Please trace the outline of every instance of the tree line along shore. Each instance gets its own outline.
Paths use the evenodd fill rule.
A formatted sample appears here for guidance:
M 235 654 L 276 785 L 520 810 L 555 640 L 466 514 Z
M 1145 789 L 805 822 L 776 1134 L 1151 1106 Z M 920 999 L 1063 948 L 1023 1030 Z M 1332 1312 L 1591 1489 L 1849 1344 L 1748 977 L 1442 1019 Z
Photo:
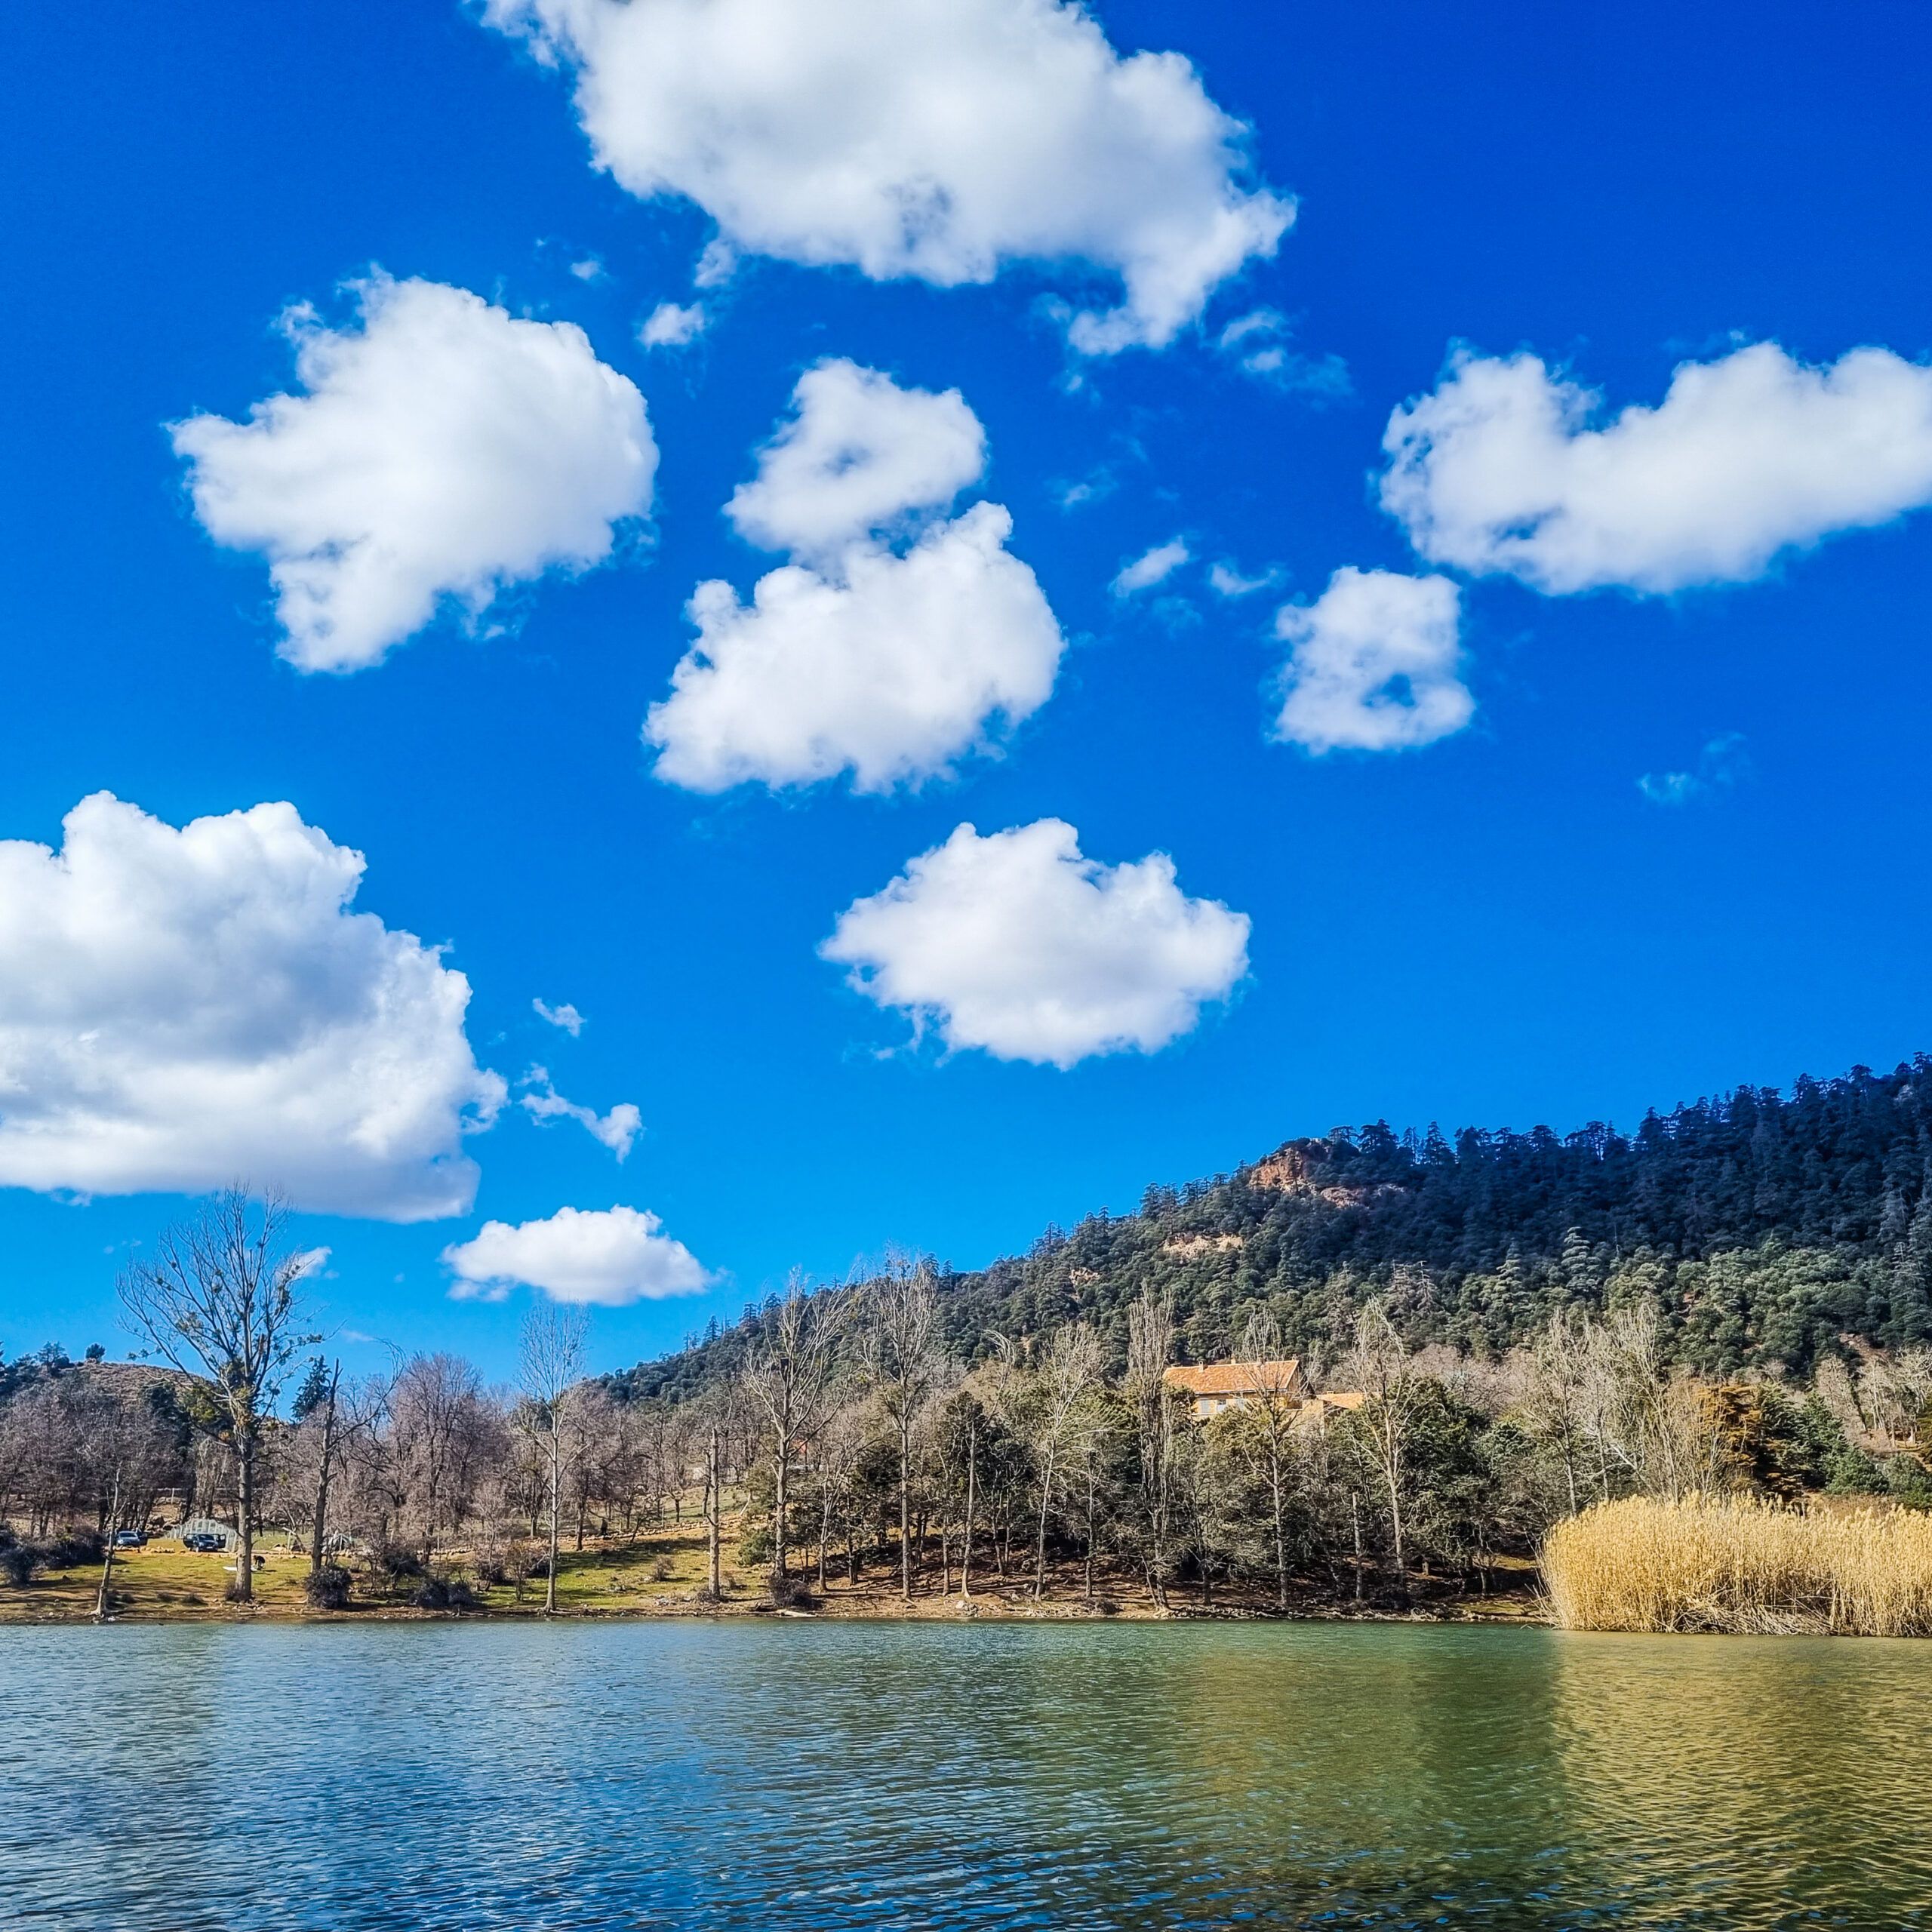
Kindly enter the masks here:
M 1291 1353 L 1275 1311 L 1251 1306 L 1206 1380 L 1181 1363 L 1173 1301 L 1148 1283 L 1118 1309 L 1020 1337 L 987 1332 L 969 1357 L 949 1338 L 947 1278 L 922 1258 L 899 1255 L 829 1287 L 797 1278 L 706 1345 L 706 1374 L 645 1395 L 633 1377 L 586 1377 L 582 1318 L 546 1305 L 526 1322 L 517 1384 L 496 1389 L 454 1355 L 419 1354 L 383 1376 L 352 1379 L 303 1327 L 300 1271 L 275 1207 L 233 1195 L 165 1237 L 122 1289 L 131 1324 L 161 1359 L 117 1364 L 45 1352 L 0 1371 L 0 1615 L 575 1614 L 632 1611 L 1261 1616 L 1537 1614 L 1585 1628 L 1932 1632 L 1932 1481 L 1925 1454 L 1932 1349 L 1863 1348 L 1820 1358 L 1807 1380 L 1783 1372 L 1700 1375 L 1672 1358 L 1666 1310 L 1642 1295 L 1555 1310 L 1531 1341 L 1494 1355 L 1414 1339 L 1413 1308 L 1429 1285 L 1411 1277 L 1361 1301 L 1334 1356 Z M 204 1555 L 167 1537 L 122 1549 L 118 1540 L 200 1521 L 222 1546 Z
M 137 1360 L 68 1361 L 57 1349 L 0 1366 L 0 1616 L 86 1596 L 85 1571 L 100 1614 L 139 1614 L 162 1552 L 132 1551 L 118 1574 L 111 1532 L 199 1523 L 220 1538 L 221 1589 L 281 1604 L 285 1586 L 318 1611 L 571 1610 L 593 1574 L 605 1600 L 711 1609 L 1003 1604 L 1102 1614 L 1429 1614 L 1535 1602 L 1564 1621 L 1608 1627 L 1917 1630 L 1924 1622 L 1921 1524 L 1932 1492 L 1932 1060 L 1734 1093 L 1647 1116 L 1636 1131 L 1395 1133 L 1381 1122 L 1294 1142 L 1228 1176 L 1148 1191 L 1135 1214 L 1097 1214 L 973 1274 L 900 1255 L 827 1286 L 799 1278 L 665 1358 L 601 1377 L 586 1374 L 582 1321 L 546 1303 L 526 1324 L 518 1375 L 500 1389 L 451 1354 L 422 1354 L 358 1377 L 308 1327 L 300 1263 L 276 1204 L 228 1195 L 155 1241 L 120 1285 Z M 1208 1365 L 1219 1398 L 1191 1395 L 1186 1365 Z

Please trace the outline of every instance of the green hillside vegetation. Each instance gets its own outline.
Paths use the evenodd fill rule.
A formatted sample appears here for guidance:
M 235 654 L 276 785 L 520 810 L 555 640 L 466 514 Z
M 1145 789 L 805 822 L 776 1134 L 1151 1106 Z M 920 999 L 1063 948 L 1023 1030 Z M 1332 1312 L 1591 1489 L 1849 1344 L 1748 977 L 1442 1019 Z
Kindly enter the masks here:
M 1137 1214 L 1091 1216 L 1069 1232 L 1051 1228 L 1025 1253 L 971 1273 L 941 1269 L 943 1324 L 954 1352 L 984 1360 L 995 1338 L 1043 1338 L 1072 1321 L 1094 1322 L 1124 1360 L 1127 1306 L 1148 1291 L 1172 1306 L 1180 1354 L 1194 1361 L 1225 1358 L 1254 1310 L 1266 1309 L 1292 1350 L 1330 1361 L 1349 1346 L 1359 1309 L 1380 1297 L 1411 1346 L 1438 1343 L 1488 1361 L 1534 1343 L 1555 1315 L 1652 1302 L 1663 1317 L 1666 1360 L 1710 1377 L 1770 1371 L 1806 1379 L 1827 1358 L 1856 1363 L 1859 1344 L 1892 1352 L 1932 1342 L 1932 1061 L 1922 1055 L 1885 1075 L 1859 1067 L 1841 1079 L 1798 1079 L 1789 1096 L 1754 1087 L 1647 1116 L 1632 1135 L 1595 1123 L 1563 1137 L 1547 1129 L 1395 1133 L 1383 1121 L 1297 1141 L 1230 1176 L 1147 1189 Z M 726 1370 L 741 1346 L 740 1331 L 715 1331 L 691 1347 L 613 1380 L 622 1395 L 689 1395 Z

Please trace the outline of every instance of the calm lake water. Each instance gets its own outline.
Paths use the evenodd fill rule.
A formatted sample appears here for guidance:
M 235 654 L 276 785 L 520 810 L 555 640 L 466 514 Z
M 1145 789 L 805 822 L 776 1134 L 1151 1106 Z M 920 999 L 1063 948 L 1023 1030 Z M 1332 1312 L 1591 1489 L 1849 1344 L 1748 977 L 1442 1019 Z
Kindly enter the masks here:
M 1512 1629 L 1357 1626 L 838 1625 L 797 1623 L 12 1629 L 0 1635 L 0 1921 L 37 1927 L 255 1932 L 255 1928 L 900 1927 L 1911 1927 L 1932 1921 L 1932 1644 L 1569 1636 Z

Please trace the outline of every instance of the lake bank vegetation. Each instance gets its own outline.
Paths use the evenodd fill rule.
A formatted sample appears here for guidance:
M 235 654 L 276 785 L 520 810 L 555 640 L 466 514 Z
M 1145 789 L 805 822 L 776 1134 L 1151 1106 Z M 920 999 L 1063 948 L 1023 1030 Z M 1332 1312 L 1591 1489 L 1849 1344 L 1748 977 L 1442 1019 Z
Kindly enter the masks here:
M 1149 1192 L 1137 1215 L 1096 1217 L 974 1275 L 899 1254 L 827 1285 L 799 1278 L 669 1357 L 615 1375 L 586 1377 L 582 1325 L 566 1310 L 532 1317 L 515 1384 L 495 1388 L 453 1354 L 422 1353 L 357 1378 L 301 1333 L 300 1280 L 235 1200 L 213 1208 L 200 1238 L 250 1257 L 253 1314 L 207 1309 L 197 1351 L 125 1364 L 44 1352 L 0 1370 L 0 1615 L 27 1604 L 88 1534 L 204 1517 L 272 1546 L 266 1576 L 299 1555 L 303 1603 L 321 1613 L 577 1611 L 583 1576 L 620 1574 L 624 1607 L 1060 1611 L 1081 1614 L 1438 1614 L 1526 1607 L 1545 1547 L 1574 1558 L 1550 1601 L 1564 1619 L 1675 1617 L 1679 1597 L 1584 1589 L 1639 1563 L 1614 1544 L 1657 1536 L 1678 1507 L 1709 1540 L 1734 1505 L 1768 1538 L 1848 1498 L 1835 1537 L 1899 1545 L 1932 1498 L 1932 1062 L 1737 1094 L 1647 1119 L 1637 1134 L 1396 1135 L 1380 1124 L 1290 1145 L 1230 1177 Z M 196 1298 L 195 1238 L 157 1246 L 184 1260 L 182 1279 L 131 1283 L 131 1327 L 150 1339 Z M 1236 1398 L 1197 1401 L 1172 1371 L 1204 1362 Z M 254 1562 L 236 1555 L 232 1592 L 253 1594 Z M 106 1550 L 97 1601 L 120 1603 Z M 1771 1595 L 1752 1615 L 1810 1617 Z
M 1607 1631 L 1932 1636 L 1932 1515 L 1871 1507 L 1795 1509 L 1752 1496 L 1690 1496 L 1672 1500 L 1635 1497 L 1595 1506 L 1553 1527 L 1543 1552 L 1543 1571 L 1557 1620 L 1567 1628 Z

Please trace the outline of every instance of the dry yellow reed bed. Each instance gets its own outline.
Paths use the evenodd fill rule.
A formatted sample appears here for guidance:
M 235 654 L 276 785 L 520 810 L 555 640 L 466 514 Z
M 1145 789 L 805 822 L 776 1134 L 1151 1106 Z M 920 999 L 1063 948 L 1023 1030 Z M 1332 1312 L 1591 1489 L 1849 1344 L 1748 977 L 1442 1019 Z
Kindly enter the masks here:
M 1746 1498 L 1694 1497 L 1674 1503 L 1638 1497 L 1593 1506 L 1551 1531 L 1541 1555 L 1544 1579 L 1557 1621 L 1565 1628 L 1596 1630 L 1932 1635 L 1932 1517 L 1901 1510 L 1860 1509 L 1841 1513 L 1808 1512 Z

